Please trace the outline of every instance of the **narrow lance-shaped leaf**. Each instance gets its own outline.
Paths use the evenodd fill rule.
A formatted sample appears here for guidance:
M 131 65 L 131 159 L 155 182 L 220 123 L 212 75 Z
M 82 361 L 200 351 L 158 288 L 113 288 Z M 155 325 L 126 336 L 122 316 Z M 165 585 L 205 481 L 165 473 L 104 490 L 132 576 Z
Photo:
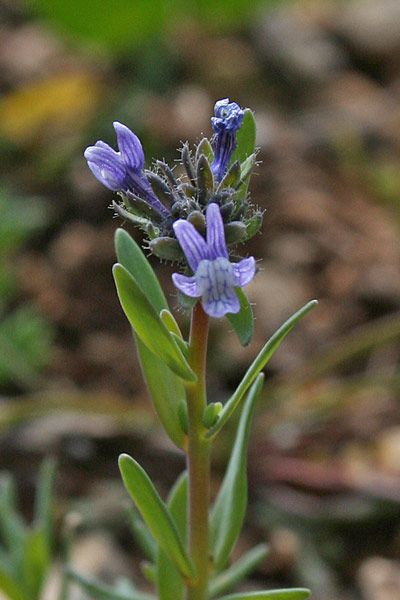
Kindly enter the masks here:
M 303 588 L 293 588 L 291 589 L 287 589 L 263 591 L 233 594 L 219 598 L 219 600 L 304 600 L 310 597 L 311 593 L 310 590 Z
M 214 579 L 210 581 L 209 592 L 209 599 L 228 591 L 252 572 L 268 553 L 268 546 L 265 544 L 259 544 L 250 550 L 224 571 L 218 573 Z
M 144 378 L 153 403 L 154 408 L 163 426 L 171 440 L 180 448 L 184 447 L 185 439 L 178 417 L 178 406 L 185 397 L 185 391 L 184 386 L 179 377 L 157 356 L 142 342 L 139 336 L 135 335 L 138 354 Z M 115 243 L 118 260 L 129 272 L 135 280 L 149 301 L 156 312 L 168 319 L 169 324 L 175 323 L 174 318 L 168 310 L 168 306 L 164 294 L 156 276 L 149 262 L 140 248 L 129 234 L 124 229 L 118 229 L 115 236 Z
M 246 457 L 250 426 L 255 403 L 262 387 L 265 375 L 260 374 L 250 390 L 240 419 L 234 444 L 223 482 L 212 511 L 211 522 L 211 531 L 212 551 L 215 568 L 220 570 L 225 564 L 241 530 L 247 503 L 247 488 Z
M 185 548 L 174 521 L 169 511 L 164 503 L 161 499 L 148 476 L 143 469 L 134 459 L 124 453 L 119 459 L 119 466 L 126 489 L 135 503 L 149 529 L 153 536 L 159 544 L 171 557 L 182 573 L 187 577 L 194 577 L 194 572 L 193 566 Z
M 159 600 L 182 600 L 184 591 L 184 582 L 178 570 L 169 556 L 160 546 L 157 559 L 157 591 Z M 176 524 L 182 539 L 186 539 L 187 519 L 187 475 L 185 471 L 178 479 L 171 491 L 168 498 L 167 505 L 172 517 Z
M 285 322 L 273 335 L 264 346 L 248 369 L 237 389 L 225 405 L 215 426 L 206 433 L 206 437 L 214 437 L 220 430 L 229 418 L 258 374 L 265 366 L 269 359 L 285 337 L 296 323 L 306 314 L 318 304 L 318 300 L 312 300 L 305 305 Z
M 122 307 L 128 319 L 136 333 L 147 347 L 157 356 L 167 364 L 172 370 L 184 380 L 193 381 L 196 379 L 186 360 L 176 345 L 170 333 L 161 320 L 158 313 L 154 309 L 142 290 L 130 273 L 121 264 L 116 264 L 113 268 L 113 272 L 119 298 Z
M 38 598 L 46 575 L 50 560 L 50 552 L 47 541 L 45 531 L 33 528 L 26 537 L 24 547 L 22 563 L 22 567 L 24 586 L 28 593 L 29 598 L 35 599 Z
M 254 333 L 254 323 L 253 312 L 249 301 L 246 295 L 241 288 L 235 288 L 236 293 L 238 296 L 240 304 L 240 310 L 237 314 L 229 313 L 226 315 L 237 335 L 241 345 L 246 347 L 250 342 Z
M 151 561 L 156 561 L 157 545 L 152 535 L 151 535 L 141 517 L 138 515 L 136 507 L 132 505 L 128 511 L 128 519 L 130 528 L 135 540 L 147 558 Z

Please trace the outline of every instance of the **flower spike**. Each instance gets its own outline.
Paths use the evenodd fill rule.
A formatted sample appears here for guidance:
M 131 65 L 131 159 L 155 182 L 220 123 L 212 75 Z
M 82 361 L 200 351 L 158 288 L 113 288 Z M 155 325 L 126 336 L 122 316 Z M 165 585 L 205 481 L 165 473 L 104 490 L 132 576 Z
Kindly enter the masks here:
M 243 259 L 237 263 L 231 263 L 228 256 L 222 219 L 219 207 L 216 203 L 211 203 L 207 206 L 206 215 L 206 242 L 190 222 L 180 219 L 173 224 L 174 231 L 188 263 L 193 272 L 193 276 L 189 277 L 175 272 L 172 277 L 175 286 L 186 295 L 192 297 L 201 297 L 202 306 L 206 313 L 211 316 L 219 318 L 228 313 L 237 313 L 240 309 L 240 303 L 234 287 L 242 287 L 251 281 L 255 272 L 255 261 L 253 257 Z

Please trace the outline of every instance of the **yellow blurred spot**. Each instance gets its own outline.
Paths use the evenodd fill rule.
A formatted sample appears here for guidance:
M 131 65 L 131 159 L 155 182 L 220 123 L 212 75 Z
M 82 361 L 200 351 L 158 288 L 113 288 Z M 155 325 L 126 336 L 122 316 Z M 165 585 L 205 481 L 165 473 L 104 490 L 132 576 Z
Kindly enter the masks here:
M 100 97 L 101 87 L 99 83 L 91 74 L 79 72 L 59 75 L 26 85 L 5 95 L 0 101 L 0 136 L 20 144 L 31 143 L 35 138 L 46 139 L 50 136 L 68 131 L 71 127 L 76 130 L 83 126 L 94 110 Z

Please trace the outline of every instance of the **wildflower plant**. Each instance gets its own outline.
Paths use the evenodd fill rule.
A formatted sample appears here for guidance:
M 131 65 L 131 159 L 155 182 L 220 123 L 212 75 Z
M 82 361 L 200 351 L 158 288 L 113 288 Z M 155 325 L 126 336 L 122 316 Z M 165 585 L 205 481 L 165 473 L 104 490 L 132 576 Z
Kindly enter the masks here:
M 213 137 L 201 139 L 193 153 L 186 142 L 181 149 L 181 171 L 173 170 L 163 161 L 156 161 L 153 170 L 145 170 L 143 149 L 137 136 L 122 123 L 114 123 L 118 152 L 100 140 L 85 150 L 85 157 L 89 167 L 99 181 L 120 196 L 113 203 L 114 210 L 123 220 L 140 228 L 145 234 L 145 248 L 161 259 L 175 261 L 177 268 L 172 276 L 180 304 L 191 312 L 190 334 L 187 341 L 177 324 L 154 272 L 142 250 L 124 229 L 117 229 L 115 240 L 118 260 L 113 272 L 120 303 L 133 329 L 142 370 L 156 412 L 168 436 L 185 453 L 187 468 L 172 488 L 166 502 L 161 499 L 148 475 L 134 459 L 125 454 L 120 456 L 119 464 L 123 482 L 141 517 L 133 516 L 133 528 L 139 536 L 148 558 L 144 572 L 154 584 L 159 600 L 253 599 L 300 600 L 309 596 L 309 591 L 301 588 L 225 595 L 257 565 L 267 552 L 264 545 L 257 546 L 231 565 L 230 556 L 243 524 L 247 500 L 246 455 L 252 415 L 264 381 L 262 370 L 287 333 L 317 302 L 311 301 L 290 317 L 266 343 L 245 373 L 238 387 L 226 403 L 208 401 L 206 390 L 206 364 L 209 318 L 228 318 L 242 345 L 248 345 L 253 335 L 253 312 L 243 289 L 256 275 L 255 257 L 238 257 L 234 248 L 259 232 L 263 213 L 249 201 L 248 184 L 256 161 L 254 116 L 251 110 L 242 108 L 224 98 L 217 102 L 212 120 Z M 235 411 L 241 413 L 226 473 L 216 498 L 210 502 L 210 454 L 212 442 Z M 154 599 L 131 584 L 123 591 L 74 576 L 95 597 L 129 600 L 149 600 Z

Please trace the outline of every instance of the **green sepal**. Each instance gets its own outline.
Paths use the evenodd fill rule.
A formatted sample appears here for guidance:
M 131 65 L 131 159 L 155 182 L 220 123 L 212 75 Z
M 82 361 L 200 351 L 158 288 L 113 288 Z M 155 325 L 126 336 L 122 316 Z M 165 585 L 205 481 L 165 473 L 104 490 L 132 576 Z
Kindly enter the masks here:
M 231 164 L 223 178 L 218 186 L 217 191 L 218 192 L 225 188 L 231 188 L 235 189 L 238 185 L 240 181 L 241 177 L 241 167 L 240 162 L 237 160 Z
M 144 378 L 151 397 L 154 408 L 165 430 L 173 442 L 180 448 L 184 447 L 185 439 L 179 421 L 177 412 L 179 403 L 186 398 L 183 383 L 161 359 L 157 356 L 135 335 L 138 354 Z M 115 243 L 118 260 L 132 275 L 156 312 L 163 315 L 164 320 L 169 315 L 169 326 L 165 324 L 169 329 L 171 322 L 177 323 L 169 311 L 166 299 L 158 280 L 149 262 L 138 245 L 124 229 L 118 229 L 115 236 Z
M 232 221 L 224 225 L 225 238 L 226 244 L 230 245 L 231 244 L 236 244 L 246 238 L 247 231 L 246 224 L 241 221 Z
M 117 591 L 111 586 L 105 584 L 94 578 L 85 576 L 71 569 L 68 569 L 67 574 L 68 578 L 78 584 L 80 588 L 91 596 L 96 598 L 96 600 L 156 600 L 155 596 L 147 593 L 136 590 L 128 593 L 122 593 Z
M 247 194 L 248 189 L 253 168 L 255 164 L 256 160 L 256 155 L 257 154 L 253 153 L 245 159 L 241 165 L 240 178 L 240 183 L 237 187 L 236 192 L 233 197 L 233 200 L 237 202 L 241 199 L 245 199 Z
M 179 290 L 177 295 L 178 299 L 180 305 L 183 309 L 188 310 L 192 309 L 193 307 L 199 299 L 200 298 L 194 297 L 190 297 L 185 294 Z
M 149 247 L 152 253 L 156 256 L 164 260 L 179 260 L 185 257 L 180 246 L 176 239 L 165 236 L 163 237 L 159 237 L 152 239 L 149 243 Z
M 157 572 L 157 591 L 159 600 L 182 600 L 184 592 L 184 582 L 179 572 L 168 554 L 160 547 L 159 550 L 156 564 Z M 186 539 L 187 521 L 187 474 L 185 471 L 178 479 L 171 491 L 168 498 L 167 503 L 168 508 L 177 526 L 180 535 L 182 539 Z
M 260 373 L 251 388 L 247 397 L 240 419 L 234 444 L 223 482 L 213 508 L 211 516 L 211 535 L 212 553 L 214 565 L 217 570 L 223 568 L 238 537 L 243 523 L 247 502 L 247 485 L 246 462 L 247 447 L 252 416 L 256 402 L 264 381 L 264 375 Z
M 213 598 L 216 596 L 226 592 L 233 587 L 251 573 L 265 557 L 268 552 L 268 546 L 265 544 L 259 544 L 247 552 L 225 570 L 219 573 L 210 581 L 209 590 L 209 598 Z
M 138 509 L 153 536 L 158 543 L 171 557 L 178 568 L 184 576 L 191 578 L 195 575 L 194 570 L 191 560 L 186 551 L 183 542 L 176 525 L 170 513 L 165 504 L 161 499 L 148 476 L 141 466 L 132 458 L 126 454 L 122 454 L 119 459 L 119 465 L 124 484 L 127 490 Z
M 136 226 L 141 227 L 144 231 L 146 228 L 150 222 L 149 219 L 142 216 L 136 215 L 131 212 L 113 200 L 112 206 L 116 214 L 121 217 L 125 221 L 130 222 Z
M 245 108 L 244 114 L 240 128 L 236 133 L 236 147 L 230 158 L 229 165 L 232 165 L 237 159 L 241 164 L 255 151 L 256 131 L 256 126 L 254 114 L 249 108 Z
M 246 295 L 241 288 L 234 288 L 239 299 L 240 304 L 240 308 L 239 312 L 235 314 L 231 313 L 227 313 L 227 317 L 234 330 L 238 337 L 239 341 L 242 346 L 247 346 L 250 342 L 254 333 L 254 320 L 252 307 Z
M 161 320 L 159 316 L 136 281 L 125 267 L 118 263 L 113 266 L 113 273 L 120 302 L 123 309 L 130 323 L 137 335 L 150 350 L 163 361 L 178 375 L 183 379 L 189 381 L 195 381 L 196 377 L 181 352 L 176 345 L 170 333 Z
M 199 158 L 202 154 L 206 157 L 210 164 L 213 160 L 214 156 L 214 152 L 208 138 L 204 137 L 199 143 L 196 149 L 195 160 L 196 164 L 199 159 Z
M 318 300 L 311 300 L 292 316 L 274 333 L 261 350 L 248 369 L 238 387 L 231 397 L 225 405 L 215 426 L 206 433 L 206 437 L 214 437 L 224 425 L 240 402 L 246 392 L 257 376 L 267 363 L 269 359 L 285 337 L 296 323 L 306 314 L 318 304 Z
M 246 229 L 245 241 L 249 240 L 259 231 L 262 225 L 263 219 L 263 213 L 260 211 L 256 211 L 250 218 L 245 221 Z
M 199 201 L 202 205 L 206 204 L 209 198 L 213 192 L 214 186 L 214 177 L 209 163 L 205 155 L 201 154 L 198 159 L 196 167 L 197 169 L 197 184 L 199 192 Z
M 233 594 L 219 598 L 218 600 L 304 600 L 310 597 L 311 594 L 310 590 L 303 588 L 293 588 L 291 589 L 286 589 L 261 591 Z

